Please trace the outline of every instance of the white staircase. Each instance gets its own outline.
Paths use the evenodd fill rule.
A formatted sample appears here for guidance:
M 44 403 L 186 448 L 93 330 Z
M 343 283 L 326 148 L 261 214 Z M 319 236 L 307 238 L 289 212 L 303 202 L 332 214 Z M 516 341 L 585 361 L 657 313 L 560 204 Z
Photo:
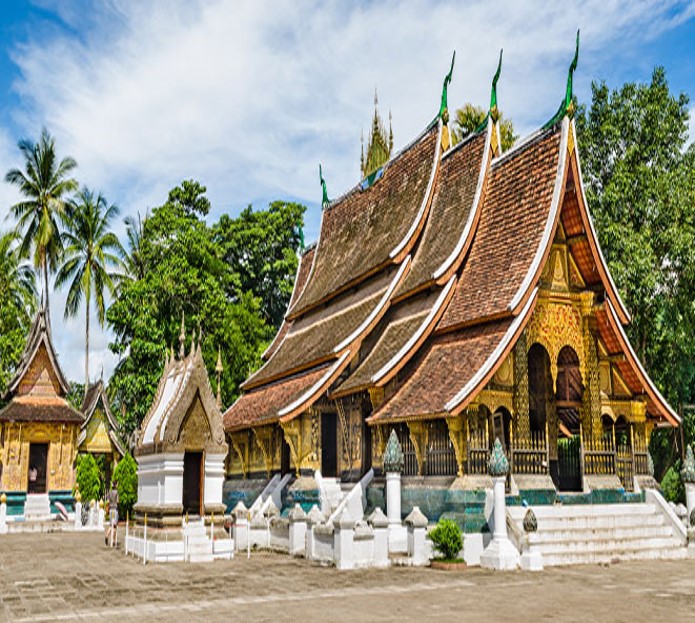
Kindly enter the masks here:
M 544 566 L 607 563 L 619 560 L 670 558 L 685 558 L 687 552 L 682 538 L 668 517 L 656 504 L 649 502 L 626 504 L 533 506 L 538 526 L 536 533 L 529 534 L 529 544 L 542 554 Z M 508 507 L 508 515 L 523 533 L 523 519 L 527 511 L 526 507 Z
M 203 518 L 200 521 L 190 522 L 183 528 L 184 538 L 186 540 L 185 553 L 185 560 L 192 563 L 205 562 L 213 562 L 213 544 L 208 535 L 206 529 Z
M 48 494 L 29 494 L 25 500 L 24 511 L 24 516 L 26 521 L 43 521 L 51 519 L 50 506 L 50 502 Z

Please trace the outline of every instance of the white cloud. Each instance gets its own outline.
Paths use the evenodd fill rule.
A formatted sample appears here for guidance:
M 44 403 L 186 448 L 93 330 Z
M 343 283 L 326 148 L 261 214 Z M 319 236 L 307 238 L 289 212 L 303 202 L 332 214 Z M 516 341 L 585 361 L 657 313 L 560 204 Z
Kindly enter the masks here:
M 563 94 L 567 66 L 572 56 L 576 27 L 582 26 L 582 46 L 576 82 L 580 94 L 588 95 L 588 84 L 612 58 L 673 26 L 685 14 L 680 4 L 608 0 L 558 5 L 541 2 L 398 2 L 366 3 L 177 1 L 145 3 L 113 0 L 110 4 L 89 7 L 89 29 L 74 8 L 60 9 L 73 28 L 61 34 L 28 42 L 14 53 L 23 76 L 17 87 L 24 103 L 20 118 L 26 132 L 36 134 L 43 123 L 57 136 L 60 149 L 78 159 L 80 180 L 101 189 L 128 214 L 162 202 L 167 190 L 184 178 L 195 177 L 207 185 L 216 212 L 235 211 L 250 202 L 288 197 L 316 204 L 321 197 L 316 165 L 322 161 L 331 196 L 338 195 L 357 182 L 360 130 L 369 128 L 373 88 L 378 86 L 382 111 L 392 109 L 396 148 L 410 141 L 437 113 L 442 80 L 453 49 L 457 49 L 457 62 L 448 102 L 453 108 L 469 100 L 485 106 L 500 46 L 506 50 L 499 90 L 501 107 L 523 134 L 551 116 Z M 61 340 L 61 350 L 74 352 L 64 364 L 73 378 L 82 377 L 73 338 Z M 308 218 L 307 238 L 317 235 L 319 214 L 315 207 Z M 81 320 L 68 325 L 80 334 Z M 106 360 L 107 375 L 113 362 Z

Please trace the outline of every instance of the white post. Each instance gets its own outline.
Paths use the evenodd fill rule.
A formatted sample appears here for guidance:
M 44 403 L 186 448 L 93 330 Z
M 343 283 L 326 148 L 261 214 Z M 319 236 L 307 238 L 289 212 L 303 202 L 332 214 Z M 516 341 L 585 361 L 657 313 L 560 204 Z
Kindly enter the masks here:
M 251 525 L 251 514 L 248 510 L 246 515 L 247 529 L 247 560 L 251 559 L 250 558 L 251 542 L 250 523 Z
M 144 520 L 143 543 L 143 565 L 147 564 L 146 563 L 147 555 L 147 513 L 145 513 Z
M 398 472 L 388 472 L 386 475 L 386 504 L 387 516 L 389 525 L 401 525 L 401 474 Z
M 354 568 L 354 559 L 353 555 L 354 539 L 354 528 L 355 522 L 346 507 L 339 517 L 333 521 L 334 531 L 334 561 L 337 569 L 341 570 L 345 570 Z
M 7 521 L 7 512 L 6 495 L 3 493 L 0 497 L 0 534 L 5 534 L 8 532 Z
M 126 557 L 128 554 L 128 549 L 129 527 L 129 514 L 128 512 L 126 516 L 125 537 L 125 542 L 124 547 Z
M 388 519 L 378 506 L 368 518 L 368 524 L 372 527 L 374 538 L 374 565 L 378 567 L 385 567 L 389 566 L 388 549 L 388 529 L 389 523 Z
M 392 429 L 384 452 L 383 467 L 386 477 L 386 510 L 388 521 L 388 541 L 389 551 L 395 553 L 403 553 L 407 551 L 407 532 L 401 521 L 401 475 L 404 465 L 404 457 L 401 445 L 398 439 L 395 429 Z
M 294 508 L 288 513 L 289 525 L 289 554 L 292 556 L 304 555 L 306 547 L 307 517 L 300 504 L 295 504 Z
M 420 510 L 418 506 L 414 506 L 412 511 L 405 520 L 407 527 L 407 551 L 413 565 L 426 565 L 429 561 L 425 547 L 426 532 L 428 521 L 424 514 Z
M 243 503 L 244 502 L 239 501 L 232 511 L 232 516 L 234 517 L 234 521 L 232 529 L 233 534 L 234 546 L 237 550 L 241 550 L 247 548 L 247 542 L 249 539 L 249 527 L 247 517 L 247 509 Z
M 74 527 L 76 531 L 81 530 L 82 528 L 82 503 L 78 500 L 75 504 L 75 514 Z
M 685 482 L 686 503 L 687 509 L 687 523 L 690 524 L 690 517 L 692 513 L 695 508 L 695 482 Z
M 519 565 L 520 559 L 518 551 L 508 538 L 506 520 L 506 503 L 505 492 L 506 476 L 494 476 L 493 481 L 493 512 L 494 522 L 493 539 L 480 557 L 480 563 L 482 567 L 500 570 L 509 570 L 516 569 Z

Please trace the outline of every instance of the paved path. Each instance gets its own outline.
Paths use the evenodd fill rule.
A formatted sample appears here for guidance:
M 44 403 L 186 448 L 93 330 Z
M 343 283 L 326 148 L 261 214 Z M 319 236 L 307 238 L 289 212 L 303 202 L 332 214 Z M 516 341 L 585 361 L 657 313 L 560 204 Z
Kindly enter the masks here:
M 617 622 L 695 620 L 695 560 L 665 561 L 551 569 L 541 573 L 495 573 L 473 568 L 460 573 L 408 568 L 373 571 L 340 572 L 281 555 L 253 553 L 250 561 L 243 556 L 207 565 L 166 564 L 143 566 L 141 562 L 105 548 L 98 534 L 15 534 L 0 537 L 0 620 L 28 622 L 90 620 L 131 621 L 234 621 L 238 620 L 312 622 L 433 620 L 444 621 L 608 621 Z

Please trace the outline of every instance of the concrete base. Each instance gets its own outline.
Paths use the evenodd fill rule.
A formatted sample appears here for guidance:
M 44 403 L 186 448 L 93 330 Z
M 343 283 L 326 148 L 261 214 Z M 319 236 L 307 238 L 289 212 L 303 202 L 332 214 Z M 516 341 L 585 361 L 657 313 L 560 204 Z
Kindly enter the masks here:
M 483 567 L 498 570 L 513 570 L 519 567 L 520 561 L 519 553 L 512 543 L 507 539 L 494 539 L 489 545 L 480 557 L 480 565 Z
M 543 559 L 542 554 L 538 551 L 525 551 L 520 558 L 520 565 L 522 570 L 537 571 L 543 571 Z
M 584 487 L 585 491 L 589 491 L 607 489 L 616 490 L 624 488 L 617 475 L 584 475 Z
M 453 490 L 478 491 L 483 491 L 492 488 L 492 478 L 488 475 L 466 475 L 456 478 L 449 488 Z
M 401 524 L 389 524 L 388 529 L 388 549 L 389 553 L 407 553 L 407 539 L 408 535 L 406 526 Z

